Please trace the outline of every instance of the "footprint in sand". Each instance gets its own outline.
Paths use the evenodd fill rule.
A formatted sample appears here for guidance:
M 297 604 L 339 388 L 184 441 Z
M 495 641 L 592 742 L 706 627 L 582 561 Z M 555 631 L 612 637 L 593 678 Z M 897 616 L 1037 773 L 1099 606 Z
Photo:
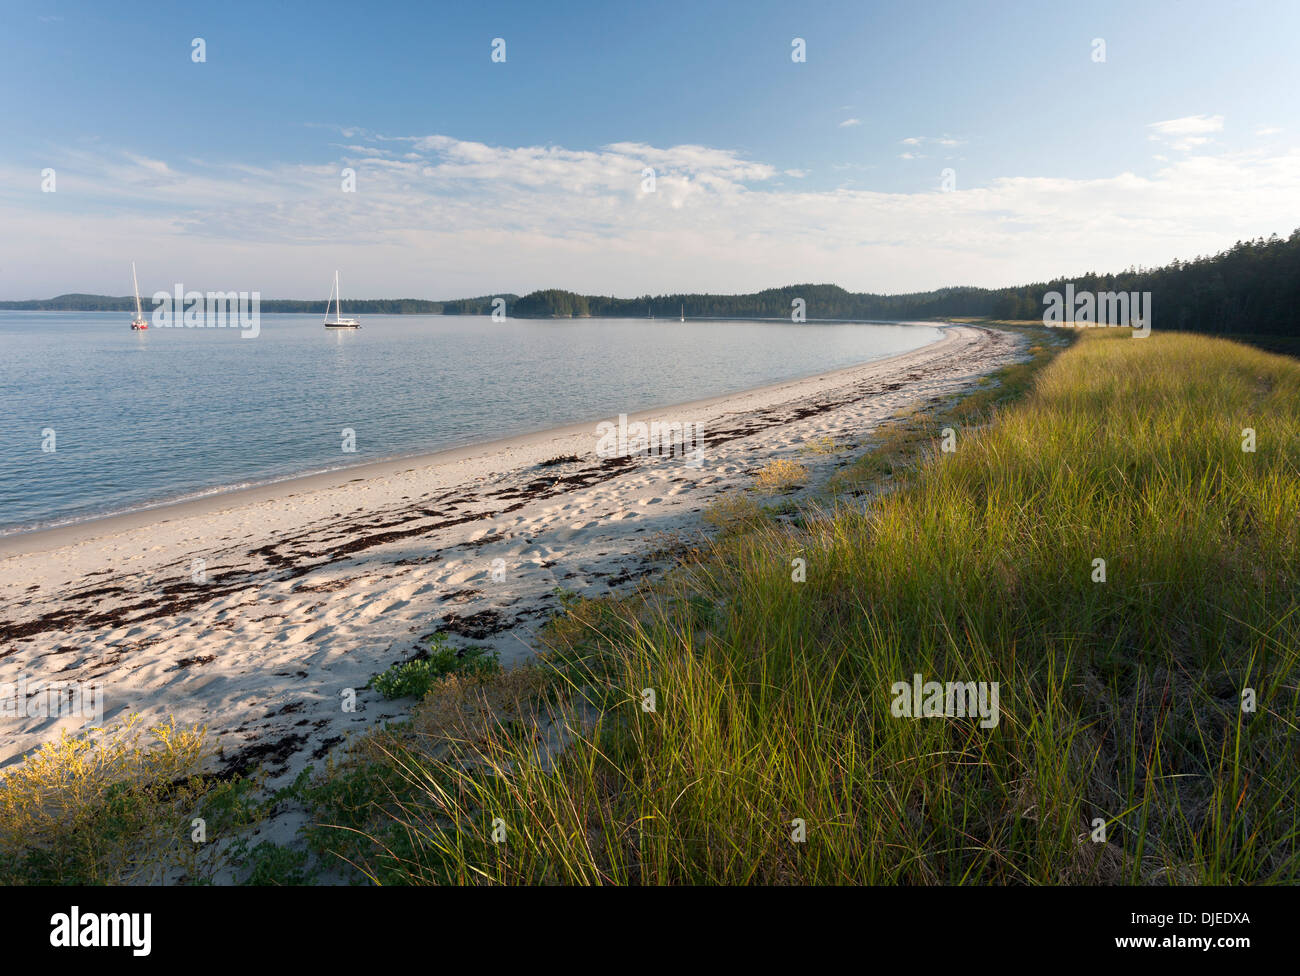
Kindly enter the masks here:
M 388 613 L 409 605 L 409 600 L 400 600 L 390 601 L 383 598 L 371 600 L 351 615 L 348 622 L 369 619 Z
M 320 626 L 310 625 L 287 632 L 280 639 L 280 643 L 294 645 L 305 642 L 314 642 L 331 634 L 336 629 L 332 626 Z
M 395 601 L 405 604 L 416 590 L 414 584 L 410 584 L 397 587 L 388 592 L 387 596 L 391 597 Z

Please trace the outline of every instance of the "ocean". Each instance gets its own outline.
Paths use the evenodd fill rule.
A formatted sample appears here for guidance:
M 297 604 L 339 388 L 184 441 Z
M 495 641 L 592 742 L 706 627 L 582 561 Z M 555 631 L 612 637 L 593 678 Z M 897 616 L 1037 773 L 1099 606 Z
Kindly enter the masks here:
M 131 332 L 129 312 L 0 312 L 0 535 L 72 522 L 316 472 L 476 443 L 581 422 L 615 418 L 618 414 L 704 398 L 895 355 L 939 339 L 940 329 L 928 325 L 602 319 L 494 321 L 476 316 L 363 316 L 359 331 L 327 331 L 318 314 L 263 316 L 255 339 L 234 328 L 176 328 Z

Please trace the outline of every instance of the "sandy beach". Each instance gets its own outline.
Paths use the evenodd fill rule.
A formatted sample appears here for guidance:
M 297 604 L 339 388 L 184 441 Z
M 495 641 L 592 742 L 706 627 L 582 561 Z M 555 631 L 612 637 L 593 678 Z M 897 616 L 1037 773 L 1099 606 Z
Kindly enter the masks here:
M 106 723 L 136 712 L 146 719 L 205 724 L 222 745 L 224 769 L 237 770 L 262 762 L 277 782 L 323 756 L 351 732 L 406 713 L 410 705 L 361 689 L 373 675 L 415 654 L 422 637 L 443 631 L 455 645 L 491 646 L 506 667 L 536 652 L 532 632 L 557 608 L 556 588 L 597 596 L 631 584 L 660 565 L 646 557 L 662 534 L 700 532 L 700 513 L 716 496 L 747 485 L 755 471 L 774 458 L 794 458 L 812 469 L 814 484 L 847 456 L 807 452 L 805 443 L 824 437 L 861 444 L 879 423 L 909 405 L 943 400 L 1020 354 L 1020 340 L 1007 332 L 953 325 L 939 342 L 905 354 L 834 372 L 631 416 L 630 420 L 696 422 L 704 434 L 703 464 L 694 468 L 679 457 L 599 458 L 595 425 L 604 417 L 577 426 L 400 461 L 386 462 L 0 540 L 0 683 L 102 682 Z M 0 765 L 8 765 L 65 730 L 83 728 L 82 718 L 4 715 Z M 347 689 L 356 689 L 356 711 L 340 707 Z

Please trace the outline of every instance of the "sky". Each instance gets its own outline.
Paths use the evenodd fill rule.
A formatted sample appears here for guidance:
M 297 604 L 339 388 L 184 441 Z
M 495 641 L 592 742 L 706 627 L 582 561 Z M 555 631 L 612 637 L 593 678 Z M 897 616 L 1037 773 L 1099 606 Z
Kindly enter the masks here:
M 0 300 L 70 293 L 127 294 L 135 260 L 143 293 L 175 288 L 260 291 L 264 298 L 324 298 L 338 268 L 345 298 L 456 298 L 557 287 L 593 294 L 734 293 L 798 283 L 835 283 L 855 291 L 897 293 L 953 285 L 995 287 L 1192 258 L 1253 238 L 1300 228 L 1300 87 L 1295 81 L 1300 5 L 1296 0 L 937 0 L 830 2 L 493 3 L 157 4 L 5 0 L 0 18 Z

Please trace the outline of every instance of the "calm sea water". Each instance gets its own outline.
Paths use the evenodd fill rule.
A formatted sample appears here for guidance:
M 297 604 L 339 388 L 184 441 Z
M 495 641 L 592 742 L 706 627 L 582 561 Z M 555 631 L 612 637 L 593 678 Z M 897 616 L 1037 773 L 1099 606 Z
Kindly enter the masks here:
M 921 325 L 586 320 L 493 322 L 479 317 L 367 316 L 359 332 L 329 332 L 317 315 L 263 315 L 259 337 L 243 339 L 237 329 L 156 329 L 134 334 L 124 313 L 33 313 L 0 311 L 0 534 L 83 519 L 301 474 L 451 447 L 725 393 L 897 354 L 938 339 L 939 329 Z M 356 430 L 356 453 L 342 452 L 342 428 Z M 41 450 L 46 430 L 54 431 L 54 452 Z

